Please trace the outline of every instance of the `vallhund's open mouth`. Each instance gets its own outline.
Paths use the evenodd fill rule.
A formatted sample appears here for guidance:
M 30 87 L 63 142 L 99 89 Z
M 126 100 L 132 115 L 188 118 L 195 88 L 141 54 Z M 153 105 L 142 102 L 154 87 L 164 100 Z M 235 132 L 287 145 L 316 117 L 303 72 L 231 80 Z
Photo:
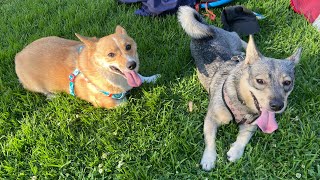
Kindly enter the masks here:
M 125 76 L 123 72 L 121 70 L 114 66 L 110 66 L 110 69 L 116 73 L 120 74 L 121 75 Z

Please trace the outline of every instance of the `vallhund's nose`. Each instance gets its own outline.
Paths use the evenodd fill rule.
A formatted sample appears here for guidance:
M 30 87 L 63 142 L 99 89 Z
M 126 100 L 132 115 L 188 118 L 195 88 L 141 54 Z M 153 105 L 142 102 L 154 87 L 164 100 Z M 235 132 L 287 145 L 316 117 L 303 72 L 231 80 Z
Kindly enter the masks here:
M 269 104 L 271 109 L 271 110 L 276 111 L 277 111 L 281 110 L 284 106 L 284 105 L 283 101 L 276 99 L 272 99 L 274 100 L 271 100 Z
M 135 69 L 137 65 L 136 62 L 132 61 L 133 62 L 128 62 L 127 64 L 127 68 L 131 70 Z

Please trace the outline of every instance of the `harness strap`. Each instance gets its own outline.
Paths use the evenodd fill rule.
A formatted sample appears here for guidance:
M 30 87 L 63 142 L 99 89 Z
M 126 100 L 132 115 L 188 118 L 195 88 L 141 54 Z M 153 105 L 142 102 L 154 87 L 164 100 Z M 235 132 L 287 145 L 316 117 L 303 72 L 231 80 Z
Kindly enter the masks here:
M 244 116 L 244 114 L 243 114 L 236 109 L 236 108 L 232 106 L 232 102 L 228 95 L 225 94 L 225 84 L 226 80 L 225 80 L 222 87 L 222 98 L 224 103 L 232 116 L 233 120 L 235 120 L 237 123 L 242 124 L 246 122 L 247 120 Z
M 244 112 L 240 112 L 237 108 L 232 105 L 232 102 L 228 95 L 226 95 L 225 90 L 226 92 L 226 88 L 225 86 L 226 80 L 225 80 L 222 87 L 222 97 L 223 101 L 227 108 L 230 113 L 231 113 L 232 117 L 237 123 L 242 124 L 247 122 L 247 120 L 244 116 L 246 115 L 242 113 Z M 244 60 L 246 58 L 242 55 L 232 56 L 231 60 L 237 63 Z M 255 106 L 260 113 L 260 111 L 259 104 L 256 98 L 252 92 L 250 91 L 252 97 L 254 101 Z
M 109 97 L 113 98 L 114 99 L 120 99 L 124 98 L 127 93 L 125 91 L 124 93 L 112 94 L 108 92 L 100 90 L 102 91 L 99 91 Z
M 224 88 L 226 80 L 225 80 L 222 87 L 222 97 L 223 101 L 226 106 L 226 107 L 230 113 L 232 117 L 233 120 L 236 120 L 234 115 L 227 102 L 226 101 L 224 90 Z
M 69 76 L 69 91 L 72 96 L 75 96 L 74 84 L 76 76 L 79 74 L 80 74 L 80 70 L 79 69 L 75 69 Z
M 244 116 L 246 115 L 241 112 L 235 107 L 233 107 L 232 102 L 228 95 L 226 95 L 225 90 L 225 84 L 226 80 L 225 80 L 222 87 L 222 97 L 223 101 L 226 106 L 228 110 L 231 114 L 233 119 L 234 120 L 238 123 L 241 124 L 245 123 L 249 124 L 253 122 L 246 122 L 248 121 Z M 257 98 L 254 95 L 250 90 L 250 92 L 252 97 L 254 101 L 254 103 L 256 108 L 260 113 L 261 115 L 261 112 Z

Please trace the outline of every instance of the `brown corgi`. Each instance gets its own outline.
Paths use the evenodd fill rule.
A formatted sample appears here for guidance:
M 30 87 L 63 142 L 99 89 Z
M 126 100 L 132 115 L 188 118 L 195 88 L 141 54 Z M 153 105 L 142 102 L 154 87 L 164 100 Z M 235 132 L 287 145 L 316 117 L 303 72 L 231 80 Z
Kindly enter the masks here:
M 154 75 L 150 77 L 144 77 L 137 73 L 139 68 L 139 62 L 136 43 L 127 33 L 125 29 L 117 25 L 115 33 L 101 38 L 89 38 L 76 34 L 80 41 L 69 40 L 57 37 L 47 37 L 34 41 L 17 54 L 15 58 L 15 66 L 17 75 L 24 88 L 50 96 L 58 92 L 66 92 L 78 97 L 89 102 L 98 107 L 112 108 L 126 101 L 125 93 L 134 87 L 140 86 L 142 82 L 154 82 L 160 75 Z

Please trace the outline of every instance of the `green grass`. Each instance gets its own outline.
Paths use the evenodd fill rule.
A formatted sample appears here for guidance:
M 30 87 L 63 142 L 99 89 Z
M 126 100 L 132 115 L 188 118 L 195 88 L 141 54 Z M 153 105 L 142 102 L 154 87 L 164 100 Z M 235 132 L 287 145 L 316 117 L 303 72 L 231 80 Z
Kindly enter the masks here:
M 227 162 L 226 153 L 237 134 L 237 127 L 234 123 L 220 128 L 218 133 L 217 146 L 218 155 L 216 168 L 209 172 L 202 171 L 199 164 L 204 149 L 203 132 L 203 120 L 207 109 L 208 101 L 206 93 L 198 81 L 189 48 L 190 39 L 183 31 L 174 15 L 162 17 L 143 17 L 132 15 L 139 5 L 121 5 L 109 0 L 70 0 L 66 1 L 58 0 L 43 1 L 39 0 L 1 0 L 0 5 L 0 109 L 0 179 L 30 179 L 35 176 L 39 179 L 221 179 L 294 179 L 320 179 L 320 112 L 320 63 L 319 59 L 320 33 L 307 23 L 303 17 L 294 13 L 289 7 L 288 0 L 270 1 L 248 0 L 237 1 L 232 4 L 241 4 L 266 16 L 265 20 L 260 21 L 261 31 L 256 37 L 256 42 L 262 53 L 268 56 L 279 58 L 287 57 L 300 45 L 304 48 L 302 58 L 296 72 L 296 83 L 294 91 L 290 96 L 288 108 L 282 115 L 278 115 L 279 130 L 269 136 L 258 130 L 246 148 L 244 155 L 239 161 L 233 163 Z M 144 75 L 161 74 L 161 79 L 155 84 L 146 84 L 131 91 L 128 102 L 125 106 L 110 110 L 95 108 L 88 103 L 66 94 L 59 94 L 55 99 L 48 101 L 45 96 L 24 90 L 17 80 L 14 67 L 14 57 L 24 46 L 41 37 L 54 35 L 70 39 L 76 39 L 74 32 L 87 36 L 100 37 L 112 33 L 119 23 L 137 41 L 141 64 L 140 72 Z M 221 8 L 213 9 L 219 18 L 213 24 L 221 27 L 220 18 Z M 188 112 L 188 101 L 193 101 L 195 107 L 193 112 Z

